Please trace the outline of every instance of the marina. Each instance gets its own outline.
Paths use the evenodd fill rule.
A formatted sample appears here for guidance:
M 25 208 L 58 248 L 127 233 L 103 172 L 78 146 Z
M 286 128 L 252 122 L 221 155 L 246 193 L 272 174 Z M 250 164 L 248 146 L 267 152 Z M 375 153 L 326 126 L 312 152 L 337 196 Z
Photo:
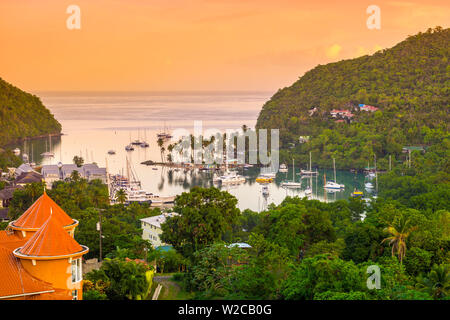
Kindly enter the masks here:
M 140 184 L 131 191 L 133 183 L 117 180 L 123 187 L 130 188 L 129 201 L 145 202 L 162 206 L 169 205 L 175 196 L 195 186 L 209 187 L 215 186 L 236 196 L 239 209 L 263 210 L 266 204 L 274 203 L 279 204 L 287 196 L 297 196 L 324 201 L 332 201 L 349 198 L 355 189 L 364 191 L 364 196 L 376 193 L 365 190 L 366 176 L 362 173 L 336 170 L 336 178 L 339 184 L 344 184 L 346 188 L 334 193 L 324 191 L 324 177 L 335 177 L 333 170 L 314 169 L 314 163 L 295 163 L 296 182 L 301 186 L 294 188 L 282 187 L 283 181 L 292 181 L 293 173 L 292 164 L 281 167 L 275 174 L 274 168 L 262 168 L 249 164 L 238 166 L 229 163 L 229 173 L 225 172 L 227 164 L 221 166 L 184 164 L 171 164 L 161 159 L 161 149 L 157 141 L 165 120 L 173 118 L 170 126 L 190 129 L 196 117 L 202 112 L 205 128 L 213 127 L 223 130 L 230 128 L 239 128 L 242 123 L 236 124 L 236 113 L 250 127 L 254 125 L 259 106 L 267 96 L 263 94 L 213 95 L 202 94 L 197 96 L 169 95 L 133 95 L 115 96 L 67 95 L 43 95 L 44 101 L 63 125 L 64 132 L 62 136 L 45 137 L 26 141 L 26 154 L 38 166 L 45 164 L 71 163 L 74 156 L 81 156 L 85 163 L 97 163 L 99 167 L 107 166 L 111 182 L 117 174 L 127 179 L 127 158 Z M 130 145 L 133 140 L 146 141 L 150 146 Z M 203 100 L 208 101 L 208 106 L 213 112 L 204 114 Z M 186 104 L 199 106 L 198 112 L 194 109 L 186 113 Z M 314 171 L 314 175 L 299 175 L 301 169 Z M 158 107 L 162 103 L 169 105 L 171 110 L 167 111 Z M 108 104 L 109 111 L 106 115 L 100 108 Z M 24 142 L 11 147 L 24 150 Z M 54 157 L 44 157 L 43 152 L 52 152 Z M 233 109 L 233 114 L 226 113 L 227 106 Z M 138 119 L 132 115 L 140 112 L 143 116 Z M 166 149 L 171 142 L 169 138 L 163 145 Z M 124 146 L 130 146 L 135 150 L 126 150 Z M 219 176 L 222 183 L 213 180 Z M 375 177 L 371 182 L 375 185 Z

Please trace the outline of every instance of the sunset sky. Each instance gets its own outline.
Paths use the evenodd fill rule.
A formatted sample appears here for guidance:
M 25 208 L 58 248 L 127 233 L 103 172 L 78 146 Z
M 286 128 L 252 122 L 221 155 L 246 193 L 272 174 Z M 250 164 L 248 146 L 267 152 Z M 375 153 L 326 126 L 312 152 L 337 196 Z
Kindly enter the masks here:
M 305 72 L 317 65 L 372 53 L 381 48 L 391 47 L 408 36 L 438 25 L 447 28 L 450 16 L 450 1 L 424 0 L 387 1 L 375 0 L 333 1 L 267 0 L 29 0 L 0 0 L 0 77 L 26 91 L 162 91 L 185 90 L 240 90 L 273 91 L 289 85 Z M 366 9 L 369 5 L 378 5 L 381 9 L 381 30 L 369 30 L 366 25 L 367 16 Z M 81 8 L 81 30 L 66 29 L 67 7 L 74 4 Z

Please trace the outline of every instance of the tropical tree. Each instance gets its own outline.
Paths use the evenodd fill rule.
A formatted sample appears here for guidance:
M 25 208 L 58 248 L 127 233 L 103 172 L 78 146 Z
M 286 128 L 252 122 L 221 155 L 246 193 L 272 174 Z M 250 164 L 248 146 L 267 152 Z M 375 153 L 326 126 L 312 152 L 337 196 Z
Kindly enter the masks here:
M 429 293 L 434 299 L 442 299 L 448 297 L 450 292 L 450 270 L 449 265 L 443 265 L 445 264 L 437 265 L 435 264 L 431 270 L 426 277 L 422 275 L 417 278 L 417 282 L 416 287 L 421 291 L 425 291 Z
M 407 215 L 403 215 L 392 224 L 383 230 L 391 235 L 384 239 L 381 243 L 387 242 L 388 240 L 390 246 L 392 246 L 392 257 L 396 253 L 401 264 L 406 254 L 407 246 L 406 241 L 409 236 L 413 231 L 417 229 L 417 226 L 410 226 L 410 220 L 405 216 Z
M 173 245 L 177 252 L 187 258 L 192 256 L 192 253 L 200 249 L 221 239 L 226 232 L 231 230 L 233 224 L 237 222 L 240 211 L 236 208 L 237 200 L 234 196 L 225 191 L 221 191 L 216 188 L 207 188 L 193 187 L 189 193 L 183 193 L 175 199 L 174 211 L 179 213 L 179 215 L 167 219 L 165 223 L 161 226 L 163 231 L 161 238 L 164 242 Z
M 73 161 L 73 163 L 77 165 L 77 167 L 81 167 L 84 163 L 84 159 L 80 156 L 74 156 Z
M 125 191 L 123 189 L 119 189 L 115 194 L 116 200 L 118 203 L 123 204 L 125 203 L 127 199 L 127 195 Z
M 71 180 L 76 182 L 80 180 L 81 177 L 79 172 L 77 170 L 73 170 L 70 176 L 70 178 Z
M 94 270 L 86 275 L 86 279 L 96 283 L 101 280 L 104 283 L 108 283 L 108 287 L 104 290 L 109 299 L 114 300 L 142 300 L 147 298 L 151 290 L 152 282 L 154 271 L 149 268 L 145 264 L 137 263 L 133 261 L 124 261 L 117 259 L 106 259 L 99 270 Z

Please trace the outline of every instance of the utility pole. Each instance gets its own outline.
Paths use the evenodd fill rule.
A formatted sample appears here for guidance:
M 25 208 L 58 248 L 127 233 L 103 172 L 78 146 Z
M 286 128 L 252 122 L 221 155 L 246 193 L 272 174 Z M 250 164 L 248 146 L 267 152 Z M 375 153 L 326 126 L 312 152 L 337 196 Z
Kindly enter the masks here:
M 97 231 L 99 231 L 99 262 L 103 261 L 102 260 L 102 233 L 101 216 L 101 209 L 98 209 L 99 215 L 99 222 L 97 224 Z
M 378 187 L 377 172 L 376 158 L 376 154 L 374 154 L 374 161 L 375 171 L 376 187 L 376 192 L 378 192 Z

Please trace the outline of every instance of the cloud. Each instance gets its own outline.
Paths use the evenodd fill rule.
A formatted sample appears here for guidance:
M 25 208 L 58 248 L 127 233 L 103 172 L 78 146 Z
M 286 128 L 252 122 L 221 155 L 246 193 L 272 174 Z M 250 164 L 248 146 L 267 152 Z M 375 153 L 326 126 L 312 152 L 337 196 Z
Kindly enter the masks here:
M 332 58 L 334 58 L 338 56 L 342 49 L 341 45 L 335 44 L 330 47 L 326 49 L 326 53 L 327 57 Z

